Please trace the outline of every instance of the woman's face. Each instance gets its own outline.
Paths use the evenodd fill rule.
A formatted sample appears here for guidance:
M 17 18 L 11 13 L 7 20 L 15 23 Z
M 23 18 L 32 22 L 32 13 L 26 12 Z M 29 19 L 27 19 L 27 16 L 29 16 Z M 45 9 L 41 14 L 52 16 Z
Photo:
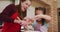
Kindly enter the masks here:
M 31 4 L 31 1 L 27 0 L 23 2 L 21 2 L 21 9 L 23 12 L 28 9 L 28 8 Z

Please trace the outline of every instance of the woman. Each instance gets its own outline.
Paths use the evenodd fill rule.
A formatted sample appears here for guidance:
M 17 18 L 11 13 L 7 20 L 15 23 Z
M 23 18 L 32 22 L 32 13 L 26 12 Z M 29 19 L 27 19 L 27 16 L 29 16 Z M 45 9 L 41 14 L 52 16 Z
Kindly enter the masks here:
M 39 17 L 41 18 L 37 19 L 35 23 L 33 23 L 34 30 L 36 31 L 43 32 L 47 32 L 46 25 L 45 27 L 46 22 L 45 24 L 46 21 L 48 23 L 51 19 L 51 17 L 47 15 L 46 14 L 46 9 L 42 7 L 36 7 L 35 10 L 35 15 L 41 15 Z
M 18 15 L 18 11 L 17 7 L 13 4 L 9 4 L 11 5 L 8 5 L 0 15 L 0 21 L 3 21 L 4 23 L 4 25 L 2 29 L 2 32 L 20 32 L 21 28 L 21 25 L 20 25 L 22 22 L 21 23 L 22 19 L 21 21 L 22 18 L 19 19 Z M 21 10 L 19 11 L 25 12 L 25 9 L 26 11 L 29 6 L 30 6 L 31 2 L 30 0 L 19 0 L 21 1 L 19 6 L 22 8 L 20 8 Z M 26 24 L 25 22 L 24 24 Z

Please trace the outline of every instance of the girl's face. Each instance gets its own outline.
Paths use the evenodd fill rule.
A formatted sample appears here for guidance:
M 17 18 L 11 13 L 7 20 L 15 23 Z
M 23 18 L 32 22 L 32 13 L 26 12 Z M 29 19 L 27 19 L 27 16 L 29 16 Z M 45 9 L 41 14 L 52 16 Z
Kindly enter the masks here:
M 43 11 L 39 10 L 36 10 L 35 14 L 36 12 L 36 15 L 43 14 Z M 41 21 L 41 19 L 38 19 L 38 21 Z
M 31 1 L 27 0 L 23 2 L 21 2 L 21 9 L 23 12 L 28 9 L 28 8 L 31 4 Z

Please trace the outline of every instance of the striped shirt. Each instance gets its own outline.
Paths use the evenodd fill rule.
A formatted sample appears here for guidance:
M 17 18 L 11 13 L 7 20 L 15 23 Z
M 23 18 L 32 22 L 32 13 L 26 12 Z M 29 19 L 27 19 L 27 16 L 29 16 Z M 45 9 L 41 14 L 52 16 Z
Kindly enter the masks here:
M 33 24 L 32 24 L 34 28 L 35 31 L 43 32 L 47 32 L 48 28 L 47 30 L 45 23 L 44 25 L 41 25 L 36 22 Z

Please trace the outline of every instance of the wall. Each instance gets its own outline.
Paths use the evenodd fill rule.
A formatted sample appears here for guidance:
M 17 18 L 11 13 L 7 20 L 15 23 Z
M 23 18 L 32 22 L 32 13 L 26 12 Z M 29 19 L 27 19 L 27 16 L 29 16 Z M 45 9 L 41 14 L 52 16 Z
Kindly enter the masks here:
M 7 1 L 1 0 L 0 1 L 0 13 L 3 11 L 6 6 L 12 3 L 11 1 L 5 0 Z
M 57 0 L 57 8 L 60 8 L 60 0 Z

